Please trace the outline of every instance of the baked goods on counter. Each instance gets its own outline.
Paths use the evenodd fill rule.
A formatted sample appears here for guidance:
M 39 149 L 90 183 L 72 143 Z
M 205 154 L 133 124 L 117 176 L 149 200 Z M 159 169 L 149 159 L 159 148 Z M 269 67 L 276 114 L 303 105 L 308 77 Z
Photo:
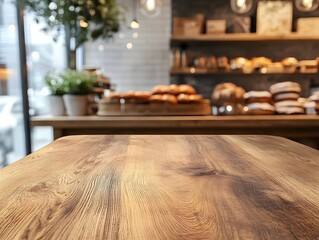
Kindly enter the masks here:
M 299 62 L 299 66 L 301 74 L 302 73 L 317 73 L 318 71 L 318 61 L 316 60 L 303 60 Z
M 244 98 L 247 104 L 252 103 L 272 103 L 272 94 L 270 92 L 266 91 L 249 91 L 251 92 L 247 92 L 244 94 Z
M 252 73 L 254 71 L 254 67 L 252 61 L 248 59 L 241 57 L 233 59 L 232 59 L 230 64 L 230 68 L 235 71 L 237 70 L 241 70 L 245 73 Z
M 149 102 L 154 103 L 163 103 L 176 104 L 178 103 L 177 99 L 175 95 L 167 94 L 157 94 L 150 96 Z
M 283 66 L 285 71 L 288 72 L 295 72 L 299 64 L 299 62 L 296 58 L 292 57 L 288 57 L 288 58 L 283 59 L 281 62 Z
M 280 73 L 284 72 L 284 67 L 282 63 L 280 62 L 275 62 L 268 65 L 269 66 L 261 67 L 259 71 L 264 74 L 269 73 Z
M 217 106 L 218 110 L 218 115 L 237 115 L 241 114 L 242 110 L 242 105 L 244 102 L 244 98 L 245 90 L 242 88 L 232 83 L 221 83 L 217 85 L 216 86 L 211 95 L 211 99 L 214 105 Z
M 180 85 L 179 86 L 179 93 L 177 94 L 181 94 L 182 93 L 191 95 L 196 93 L 196 91 L 192 86 L 184 84 Z
M 299 83 L 288 81 L 284 82 L 276 83 L 270 86 L 270 91 L 273 95 L 274 103 L 276 110 L 277 114 L 303 114 L 304 112 L 303 104 L 298 101 L 300 97 L 301 87 Z
M 218 57 L 217 60 L 217 68 L 221 70 L 225 70 L 229 69 L 229 62 L 227 57 L 223 56 L 222 57 Z
M 270 115 L 275 113 L 275 108 L 272 104 L 272 95 L 270 92 L 266 91 L 251 91 L 244 94 L 244 98 L 247 105 L 244 109 L 244 110 L 247 114 L 256 115 Z
M 239 87 L 232 83 L 219 83 L 214 89 L 211 98 L 213 102 L 217 105 L 221 105 L 233 103 L 242 103 L 244 99 L 243 97 L 245 92 L 244 88 Z
M 255 57 L 251 59 L 252 62 L 254 67 L 257 68 L 267 67 L 268 66 L 272 64 L 272 60 L 268 58 L 264 57 Z
M 152 88 L 151 93 L 155 95 L 156 94 L 164 94 L 168 92 L 169 86 L 163 85 L 159 85 L 155 86 Z
M 210 101 L 203 99 L 202 95 L 196 94 L 196 90 L 192 86 L 185 84 L 180 85 L 173 84 L 169 85 L 156 85 L 150 92 L 140 91 L 130 91 L 121 93 L 117 92 L 113 92 L 106 96 L 100 101 L 98 115 L 108 116 L 109 115 L 127 115 L 125 116 L 134 115 L 211 115 L 211 108 Z
M 271 104 L 267 102 L 256 102 L 252 103 L 249 103 L 244 109 L 244 110 L 247 114 L 256 115 L 271 115 L 275 114 L 276 110 L 274 106 Z
M 274 95 L 284 93 L 296 93 L 300 94 L 301 90 L 301 87 L 299 83 L 288 81 L 284 82 L 276 83 L 270 86 L 270 92 Z

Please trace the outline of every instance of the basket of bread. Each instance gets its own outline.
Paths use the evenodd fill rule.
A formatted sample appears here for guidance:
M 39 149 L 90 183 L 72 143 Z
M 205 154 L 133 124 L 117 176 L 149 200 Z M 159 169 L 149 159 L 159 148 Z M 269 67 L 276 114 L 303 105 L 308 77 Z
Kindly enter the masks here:
M 122 115 L 127 116 L 142 115 L 146 116 L 148 115 L 152 116 L 161 115 L 175 116 L 186 115 L 211 115 L 211 109 L 210 100 L 206 99 L 203 99 L 202 95 L 196 94 L 196 90 L 192 86 L 184 84 L 180 85 L 170 84 L 172 85 L 157 85 L 150 91 L 113 92 L 103 97 L 103 98 L 98 105 L 98 115 L 103 116 L 117 116 Z

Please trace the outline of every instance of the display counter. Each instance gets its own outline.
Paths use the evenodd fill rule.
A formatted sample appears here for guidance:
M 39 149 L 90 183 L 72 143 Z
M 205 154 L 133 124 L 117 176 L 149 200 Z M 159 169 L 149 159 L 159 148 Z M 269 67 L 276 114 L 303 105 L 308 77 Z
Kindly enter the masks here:
M 175 117 L 169 116 L 134 116 L 130 117 L 126 116 L 110 117 L 91 116 L 75 117 L 63 117 L 41 116 L 31 118 L 31 127 L 42 126 L 49 126 L 53 127 L 54 133 L 54 139 L 64 136 L 71 135 L 94 134 L 180 134 L 184 135 L 193 134 L 229 134 L 233 135 L 250 134 L 275 135 L 290 138 L 304 138 L 319 139 L 319 116 L 296 115 L 292 116 L 282 116 L 275 115 L 271 116 L 181 116 Z

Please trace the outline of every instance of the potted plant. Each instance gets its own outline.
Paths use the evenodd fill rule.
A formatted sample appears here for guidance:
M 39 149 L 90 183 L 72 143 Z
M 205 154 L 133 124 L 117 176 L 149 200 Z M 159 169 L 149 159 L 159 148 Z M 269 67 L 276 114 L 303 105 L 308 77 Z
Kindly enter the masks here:
M 97 80 L 97 76 L 87 72 L 80 72 L 73 70 L 68 69 L 59 75 L 63 81 L 63 88 L 65 93 L 63 96 L 63 98 L 67 113 L 67 115 L 72 116 L 82 116 L 87 114 L 88 96 L 92 89 L 94 84 Z
M 64 88 L 63 81 L 57 74 L 53 72 L 50 72 L 45 75 L 45 82 L 50 92 L 50 94 L 48 97 L 48 99 L 50 110 L 51 115 L 56 116 L 64 116 L 66 112 L 62 96 L 64 95 Z

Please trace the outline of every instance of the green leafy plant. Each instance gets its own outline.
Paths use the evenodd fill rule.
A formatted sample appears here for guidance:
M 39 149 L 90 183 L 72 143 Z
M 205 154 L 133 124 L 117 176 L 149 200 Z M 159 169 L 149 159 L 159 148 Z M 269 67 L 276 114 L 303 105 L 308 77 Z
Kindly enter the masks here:
M 21 3 L 24 9 L 34 13 L 36 22 L 45 22 L 47 26 L 43 28 L 43 30 L 52 34 L 55 41 L 61 35 L 65 36 L 66 40 L 66 45 L 69 51 L 74 54 L 77 48 L 89 40 L 92 39 L 105 38 L 103 39 L 111 38 L 120 28 L 120 22 L 122 18 L 122 10 L 115 0 L 21 0 Z M 73 55 L 69 60 L 70 61 L 75 60 Z M 75 64 L 68 64 L 75 69 Z
M 51 94 L 52 95 L 57 96 L 61 96 L 65 94 L 64 85 L 62 78 L 57 74 L 53 72 L 50 72 L 46 74 L 44 78 L 47 86 L 48 87 Z
M 62 80 L 63 90 L 65 94 L 79 95 L 83 95 L 88 94 L 90 93 L 94 85 L 97 81 L 97 76 L 88 72 L 80 72 L 73 70 L 68 69 L 63 72 L 59 74 L 59 76 Z

